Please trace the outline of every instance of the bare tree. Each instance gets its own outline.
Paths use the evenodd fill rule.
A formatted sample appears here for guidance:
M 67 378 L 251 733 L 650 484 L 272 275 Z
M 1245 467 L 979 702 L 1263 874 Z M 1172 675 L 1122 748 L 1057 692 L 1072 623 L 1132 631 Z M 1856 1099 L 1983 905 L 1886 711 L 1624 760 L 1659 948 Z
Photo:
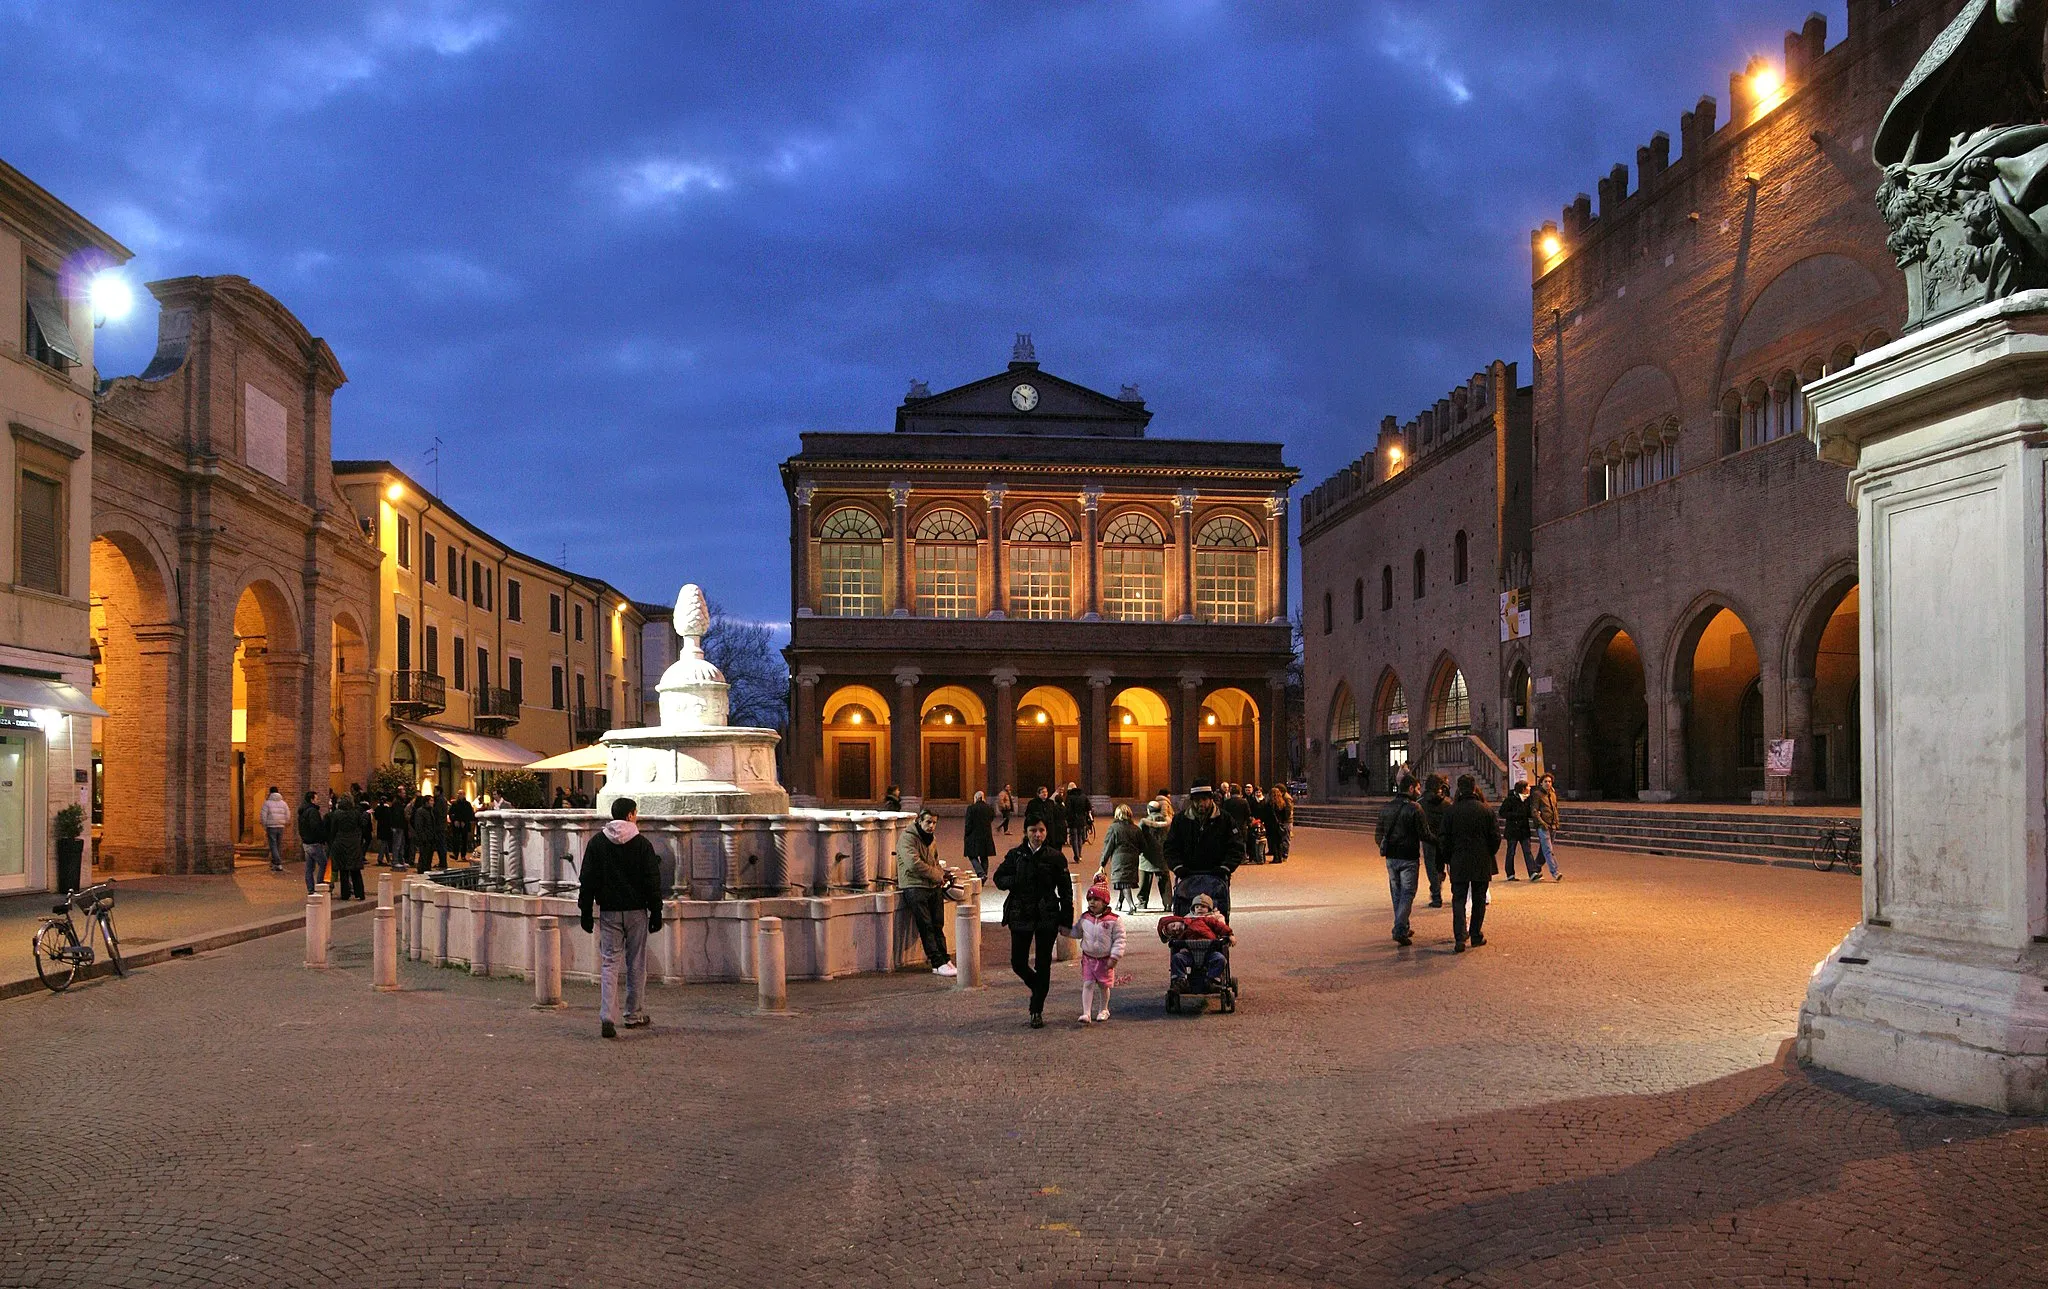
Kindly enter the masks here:
M 733 617 L 715 602 L 710 604 L 710 623 L 702 642 L 706 657 L 724 673 L 729 687 L 730 721 L 731 725 L 782 730 L 787 725 L 789 676 L 785 660 L 774 647 L 771 627 Z

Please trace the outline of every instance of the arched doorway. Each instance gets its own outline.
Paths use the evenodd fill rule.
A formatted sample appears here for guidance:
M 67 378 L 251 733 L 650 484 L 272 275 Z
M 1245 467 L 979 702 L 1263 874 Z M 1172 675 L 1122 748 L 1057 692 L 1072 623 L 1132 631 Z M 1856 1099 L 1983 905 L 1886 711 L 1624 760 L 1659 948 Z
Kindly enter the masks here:
M 879 692 L 865 685 L 848 685 L 833 692 L 823 705 L 825 796 L 833 803 L 850 806 L 870 806 L 880 801 L 890 763 L 889 705 Z
M 1731 609 L 1720 607 L 1702 611 L 1682 637 L 1673 692 L 1690 696 L 1685 721 L 1686 782 L 1691 796 L 1702 800 L 1747 801 L 1752 792 L 1763 789 L 1764 720 L 1758 656 L 1749 629 Z
M 1198 774 L 1214 783 L 1228 782 L 1234 784 L 1257 783 L 1259 775 L 1259 710 L 1255 701 L 1241 689 L 1227 688 L 1213 692 L 1204 700 L 1198 719 Z
M 181 687 L 173 642 L 177 639 L 161 567 L 146 543 L 127 533 L 97 535 L 90 548 L 90 630 L 94 667 L 93 698 L 109 715 L 94 719 L 90 797 L 96 866 L 134 871 L 173 870 L 180 866 L 170 851 L 183 827 L 177 818 L 170 788 L 179 750 L 168 732 L 173 722 L 169 704 Z
M 1472 732 L 1472 705 L 1466 677 L 1452 659 L 1445 658 L 1439 665 L 1430 687 L 1428 707 L 1427 768 L 1454 781 L 1460 775 L 1472 772 L 1473 753 L 1468 739 Z
M 1859 634 L 1860 587 L 1854 580 L 1832 587 L 1818 599 L 1796 638 L 1788 700 L 1788 734 L 1806 740 L 1807 746 L 1796 748 L 1794 787 L 1828 800 L 1852 801 L 1860 798 L 1861 776 L 1860 649 Z M 1806 701 L 1804 729 L 1798 716 L 1801 697 Z
M 232 674 L 231 758 L 232 794 L 231 836 L 239 848 L 260 853 L 266 841 L 258 814 L 270 787 L 276 786 L 294 810 L 310 784 L 302 783 L 298 762 L 305 661 L 289 601 L 274 583 L 262 579 L 245 586 L 235 605 Z M 293 830 L 286 828 L 286 847 L 296 846 Z
M 1114 694 L 1109 711 L 1109 794 L 1115 802 L 1135 802 L 1148 799 L 1154 794 L 1169 787 L 1171 771 L 1171 713 L 1164 698 L 1152 689 L 1133 687 Z
M 1399 774 L 1408 766 L 1410 759 L 1409 739 L 1410 721 L 1405 692 L 1397 676 L 1390 669 L 1383 675 L 1375 697 L 1373 721 L 1373 752 L 1369 759 L 1361 763 L 1359 784 L 1362 791 L 1390 790 Z
M 979 696 L 963 686 L 951 685 L 935 689 L 925 700 L 921 712 L 920 763 L 923 768 L 922 799 L 926 802 L 964 802 L 986 782 L 986 710 Z
M 1583 704 L 1580 714 L 1585 751 L 1576 764 L 1580 788 L 1610 800 L 1629 800 L 1648 787 L 1648 722 L 1645 672 L 1638 644 L 1627 631 L 1611 625 L 1594 638 L 1583 665 L 1579 690 Z
M 1506 699 L 1508 708 L 1507 725 L 1509 729 L 1533 729 L 1534 702 L 1533 686 L 1526 662 L 1517 660 L 1510 670 Z
M 1339 682 L 1332 701 L 1330 718 L 1326 733 L 1328 771 L 1325 791 L 1332 796 L 1357 794 L 1366 790 L 1359 774 L 1361 763 L 1361 724 L 1355 699 L 1347 683 Z
M 325 758 L 326 782 L 330 790 L 341 791 L 353 783 L 367 783 L 373 751 L 371 745 L 375 729 L 375 674 L 367 637 L 351 613 L 336 614 L 331 625 L 330 664 L 330 736 Z
M 1017 774 L 1016 793 L 1027 797 L 1035 794 L 1040 787 L 1051 788 L 1056 795 L 1069 782 L 1079 782 L 1079 706 L 1066 690 L 1053 686 L 1037 686 L 1022 694 L 1017 703 L 1015 737 Z

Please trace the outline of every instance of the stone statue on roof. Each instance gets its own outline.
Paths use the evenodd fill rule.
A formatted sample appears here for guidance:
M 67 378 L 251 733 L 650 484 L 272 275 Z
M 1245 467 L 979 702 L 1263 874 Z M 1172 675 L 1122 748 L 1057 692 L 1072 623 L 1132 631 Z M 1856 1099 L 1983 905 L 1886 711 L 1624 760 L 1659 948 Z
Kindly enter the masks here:
M 1969 307 L 2048 284 L 2048 88 L 2044 86 L 2043 39 L 2048 20 L 2048 0 L 1971 0 L 1922 55 L 1884 115 L 1873 144 L 1873 159 L 1885 174 L 1877 196 L 1890 233 L 1888 244 L 1908 277 L 1908 329 Z

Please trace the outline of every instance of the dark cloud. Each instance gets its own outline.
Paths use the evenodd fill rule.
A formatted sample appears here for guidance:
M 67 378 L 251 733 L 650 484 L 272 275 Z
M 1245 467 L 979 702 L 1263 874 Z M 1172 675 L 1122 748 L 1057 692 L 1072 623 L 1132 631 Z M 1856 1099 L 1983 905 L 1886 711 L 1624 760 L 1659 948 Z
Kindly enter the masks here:
M 1311 483 L 1359 452 L 1381 414 L 1409 415 L 1497 355 L 1528 362 L 1527 232 L 1646 140 L 1755 53 L 1776 54 L 1805 7 L 1751 0 L 1675 5 L 1450 0 L 1340 4 L 1171 2 L 568 6 L 534 3 L 104 4 L 0 3 L 0 154 L 131 244 L 140 277 L 241 272 L 271 290 L 334 346 L 352 379 L 337 401 L 336 452 L 419 465 L 432 438 L 442 439 L 441 490 L 516 546 L 569 561 L 656 601 L 693 577 L 741 615 L 774 619 L 786 612 L 786 514 L 775 467 L 805 428 L 885 428 L 911 376 L 944 388 L 1005 362 L 1012 331 L 1031 330 L 1048 369 L 1101 388 L 1140 383 L 1162 436 L 1282 438 Z M 103 335 L 102 373 L 139 370 L 153 339 L 147 319 Z M 1840 39 L 1841 2 L 1823 8 Z

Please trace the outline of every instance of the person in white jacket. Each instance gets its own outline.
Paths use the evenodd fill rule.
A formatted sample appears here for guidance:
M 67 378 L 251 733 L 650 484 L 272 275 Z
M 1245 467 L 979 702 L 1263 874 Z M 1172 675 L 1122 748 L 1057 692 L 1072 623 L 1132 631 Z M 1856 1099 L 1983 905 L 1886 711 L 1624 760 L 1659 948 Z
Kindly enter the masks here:
M 1110 907 L 1110 892 L 1106 886 L 1097 884 L 1088 891 L 1085 911 L 1065 933 L 1078 942 L 1083 966 L 1083 1010 L 1079 1018 L 1082 1024 L 1109 1020 L 1108 1002 L 1117 966 L 1126 950 L 1126 935 L 1120 918 Z
M 283 872 L 282 842 L 285 828 L 292 820 L 292 811 L 278 787 L 272 784 L 259 810 L 259 820 L 266 834 L 270 867 L 273 872 Z

